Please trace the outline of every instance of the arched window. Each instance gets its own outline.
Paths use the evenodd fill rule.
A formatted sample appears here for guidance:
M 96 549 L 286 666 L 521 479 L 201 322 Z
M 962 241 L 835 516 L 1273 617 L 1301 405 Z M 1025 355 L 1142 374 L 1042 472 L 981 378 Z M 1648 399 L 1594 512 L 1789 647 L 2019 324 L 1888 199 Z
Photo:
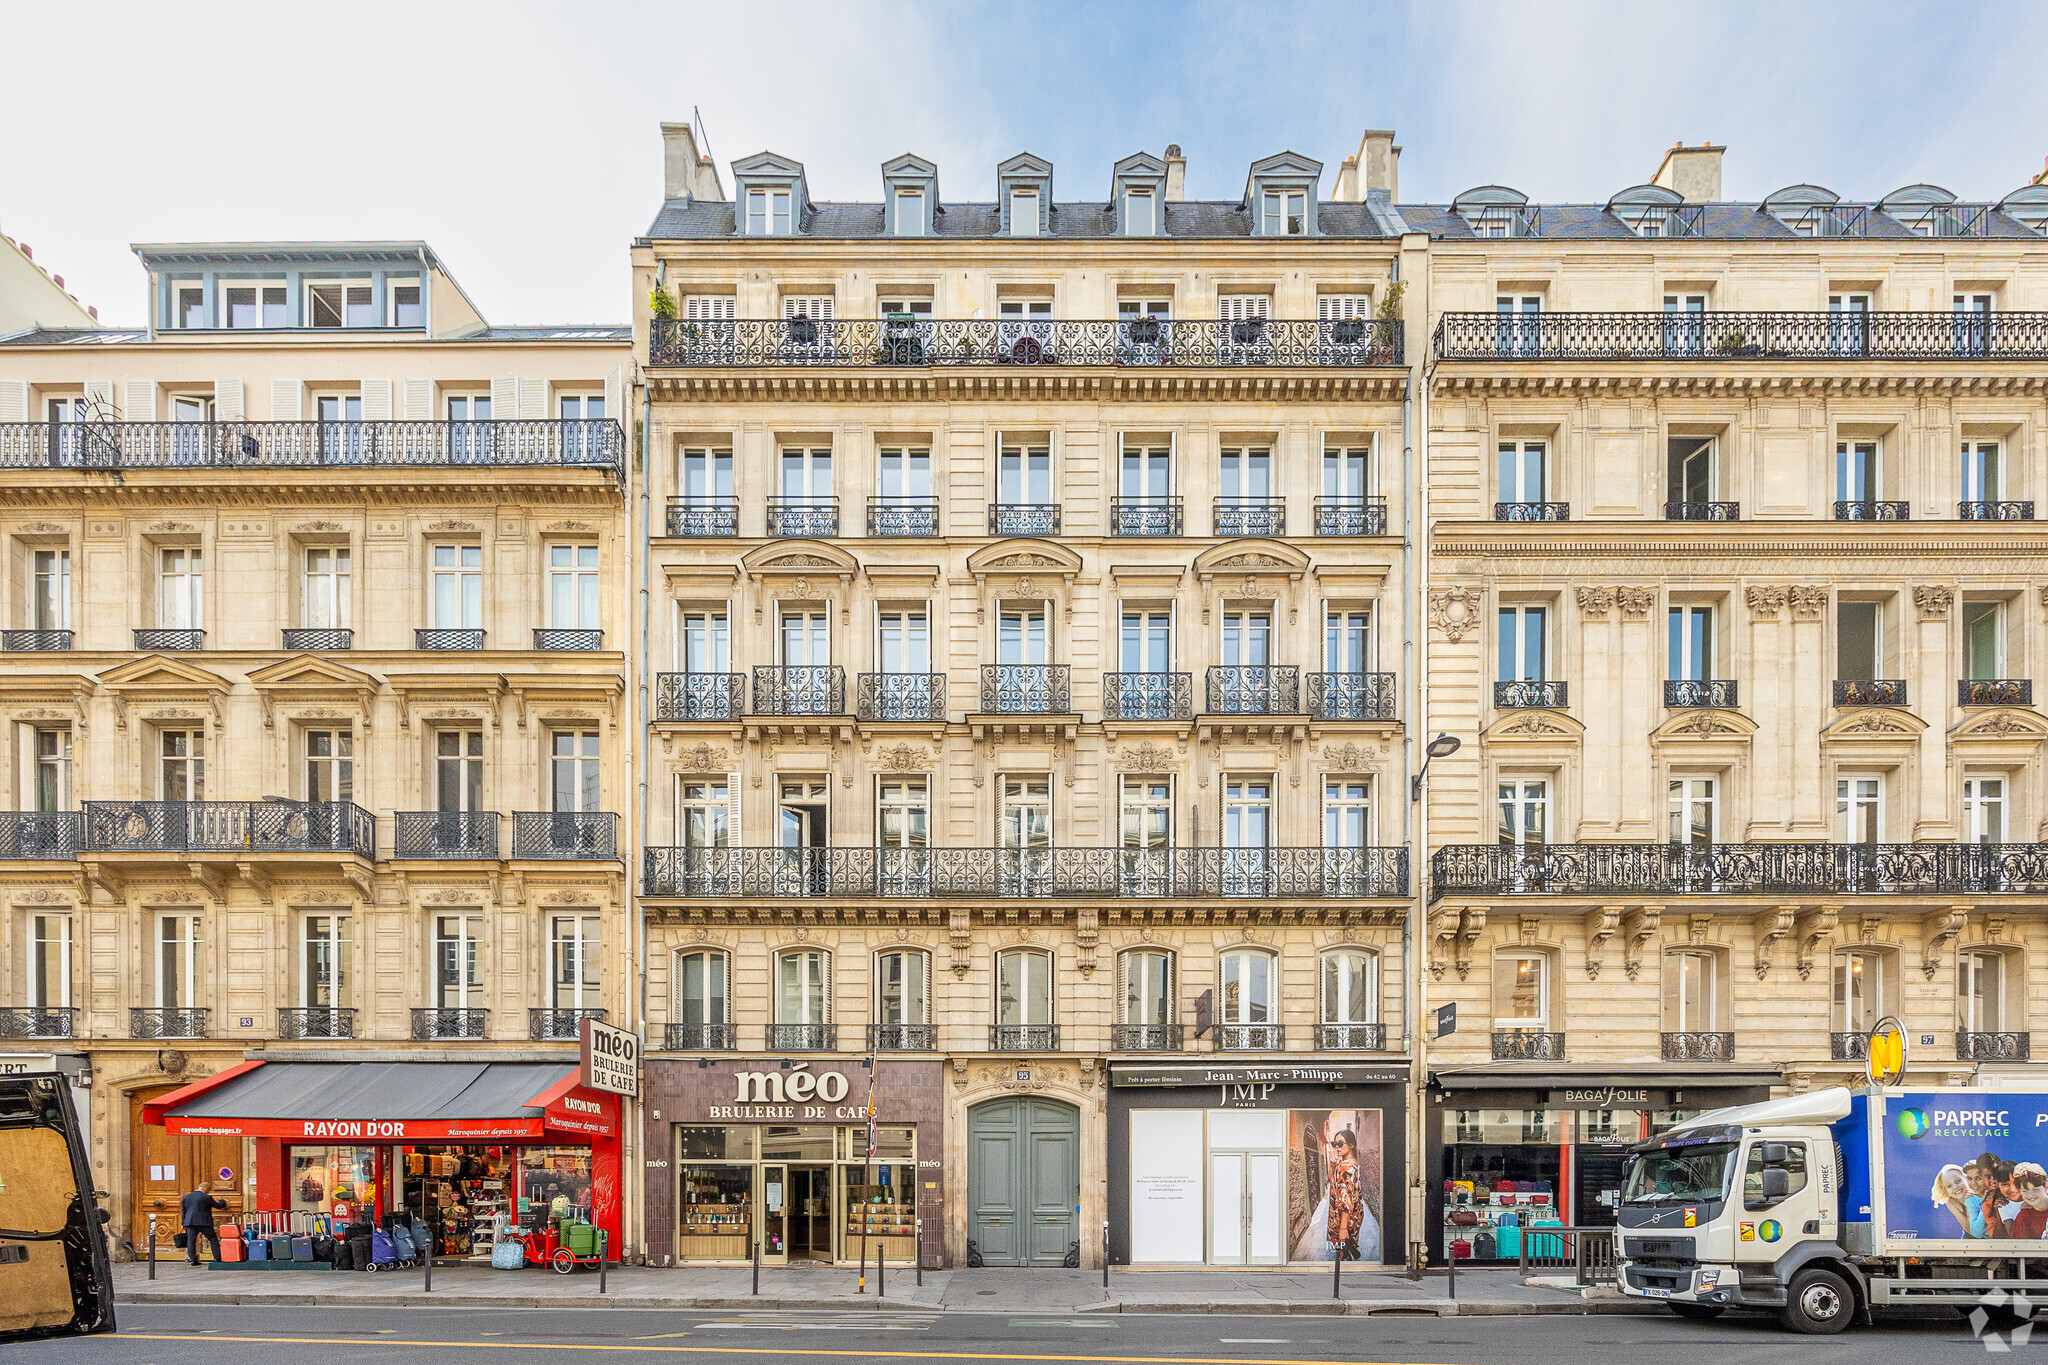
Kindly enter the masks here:
M 929 954 L 919 949 L 891 948 L 875 954 L 872 1046 L 884 1050 L 924 1050 L 936 1046 L 931 1018 Z
M 795 1050 L 829 1050 L 837 1046 L 831 1019 L 831 955 L 820 948 L 782 950 L 775 958 L 774 985 L 775 1022 L 769 1028 L 769 1041 L 772 1048 Z
M 1278 1050 L 1282 1045 L 1282 1031 L 1278 1022 L 1276 957 L 1268 951 L 1250 948 L 1230 950 L 1222 955 L 1217 1013 L 1218 1048 L 1229 1050 Z
M 729 1014 L 729 957 L 718 949 L 688 949 L 675 952 L 672 979 L 673 1002 L 665 1040 L 667 1050 L 725 1050 L 735 1046 Z
M 991 1039 L 991 1050 L 1057 1050 L 1059 1032 L 1053 1021 L 1053 960 L 1050 952 L 1034 949 L 999 950 L 995 962 L 995 1016 Z
M 1385 1045 L 1384 1029 L 1379 1020 L 1379 953 L 1369 949 L 1346 945 L 1326 951 L 1321 957 L 1317 1050 L 1382 1050 Z
M 1179 1048 L 1182 1043 L 1175 995 L 1173 954 L 1165 949 L 1145 948 L 1126 951 L 1119 956 L 1118 1016 L 1112 1045 L 1118 1050 L 1166 1050 Z

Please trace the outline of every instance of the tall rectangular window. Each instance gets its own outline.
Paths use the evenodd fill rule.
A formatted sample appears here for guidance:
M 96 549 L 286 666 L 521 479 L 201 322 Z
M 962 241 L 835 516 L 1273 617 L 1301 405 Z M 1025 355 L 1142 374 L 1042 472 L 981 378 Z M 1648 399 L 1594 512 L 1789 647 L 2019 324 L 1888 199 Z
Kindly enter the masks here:
M 692 504 L 712 503 L 731 499 L 734 495 L 732 450 L 727 448 L 685 446 L 678 455 L 678 488 L 680 496 Z
M 443 545 L 431 546 L 431 599 L 434 627 L 441 629 L 480 629 L 482 625 L 482 550 L 480 545 Z
M 1001 442 L 999 457 L 998 502 L 1005 505 L 1045 505 L 1054 502 L 1051 487 L 1049 446 L 1043 444 L 1017 443 L 1006 439 Z
M 280 328 L 290 325 L 287 305 L 288 293 L 285 285 L 252 284 L 222 287 L 218 290 L 222 305 L 222 326 L 233 329 L 259 329 Z
M 199 917 L 185 914 L 164 914 L 157 919 L 155 1005 L 164 1009 L 186 1009 L 198 1006 L 201 983 Z
M 929 956 L 923 952 L 911 950 L 891 950 L 878 954 L 876 960 L 875 1022 L 887 1026 L 921 1026 L 931 1022 L 928 999 L 929 989 Z
M 1504 780 L 1498 784 L 1499 834 L 1498 842 L 1504 846 L 1525 847 L 1541 847 L 1547 840 L 1548 784 L 1540 779 Z
M 160 800 L 171 802 L 200 801 L 205 800 L 205 735 L 203 730 L 159 730 L 158 790 Z
M 299 1004 L 308 1008 L 333 1008 L 345 1006 L 349 999 L 349 980 L 351 969 L 350 915 L 308 915 L 302 921 Z
M 29 969 L 27 973 L 27 1003 L 31 1008 L 62 1009 L 71 1006 L 72 921 L 69 915 L 38 915 L 29 917 Z
M 924 236 L 924 194 L 917 190 L 898 190 L 894 197 L 895 234 L 899 236 Z
M 1048 952 L 1024 949 L 999 951 L 996 955 L 996 1024 L 1004 1026 L 1046 1025 L 1052 1023 L 1052 958 Z
M 391 325 L 398 328 L 415 329 L 425 326 L 425 314 L 421 285 L 393 285 L 390 289 Z
M 302 602 L 302 624 L 309 629 L 348 628 L 351 621 L 351 550 L 346 547 L 315 546 L 306 548 L 303 566 Z
M 1374 660 L 1374 647 L 1372 613 L 1367 609 L 1345 610 L 1332 608 L 1325 611 L 1325 670 L 1333 673 L 1360 674 L 1371 671 Z
M 1998 441 L 1964 441 L 1961 447 L 1961 500 L 1966 503 L 1984 503 L 1997 502 L 2003 498 L 2001 447 Z
M 785 610 L 781 615 L 778 641 L 781 666 L 791 668 L 827 665 L 831 662 L 829 644 L 829 614 L 823 611 Z
M 675 841 L 679 847 L 698 850 L 727 848 L 732 842 L 734 822 L 727 778 L 714 778 L 699 780 L 677 780 Z
M 552 771 L 552 810 L 557 813 L 587 813 L 601 810 L 600 789 L 599 736 L 597 732 L 554 731 L 552 735 L 551 767 Z
M 1172 784 L 1169 778 L 1126 775 L 1120 781 L 1120 831 L 1122 847 L 1127 850 L 1165 848 L 1172 844 Z
M 551 1006 L 555 1009 L 593 1009 L 599 1006 L 600 926 L 597 915 L 559 915 L 553 917 L 550 936 L 550 980 Z
M 1270 777 L 1262 775 L 1253 777 L 1230 776 L 1224 782 L 1223 842 L 1225 848 L 1258 850 L 1269 848 L 1273 845 L 1273 785 Z
M 921 608 L 885 609 L 877 614 L 878 638 L 878 658 L 881 672 L 891 674 L 915 674 L 931 672 L 930 624 L 927 612 Z
M 829 959 L 823 950 L 787 950 L 776 958 L 776 1023 L 789 1025 L 820 1025 L 829 1022 Z
M 1120 1024 L 1140 1028 L 1162 1028 L 1174 1024 L 1172 955 L 1164 949 L 1137 949 L 1125 952 L 1119 960 L 1123 979 L 1120 995 Z
M 435 777 L 436 809 L 443 813 L 473 812 L 481 808 L 481 787 L 483 772 L 483 736 L 481 731 L 442 730 L 435 733 Z
M 1275 496 L 1270 448 L 1262 446 L 1227 447 L 1220 452 L 1220 492 L 1224 499 L 1234 501 L 1267 501 Z
M 1716 494 L 1715 464 L 1716 442 L 1713 438 L 1671 438 L 1667 444 L 1667 501 L 1687 505 L 1699 505 L 1714 502 Z
M 1714 616 L 1712 606 L 1673 606 L 1668 610 L 1667 655 L 1667 676 L 1674 680 L 1706 680 L 1714 677 Z
M 1540 954 L 1500 953 L 1495 957 L 1492 984 L 1493 1008 L 1493 1027 L 1497 1030 L 1546 1030 L 1550 1015 L 1548 958 Z
M 2005 677 L 2002 644 L 2002 604 L 1995 600 L 1966 600 L 1962 607 L 1962 625 L 1965 678 L 1971 680 L 1994 680 Z
M 159 561 L 159 580 L 158 626 L 165 629 L 199 629 L 203 627 L 203 564 L 201 551 L 196 547 L 169 547 L 161 550 Z
M 1173 490 L 1172 458 L 1170 444 L 1127 443 L 1122 447 L 1119 495 L 1123 500 L 1162 503 L 1171 497 Z
M 1034 190 L 1012 190 L 1009 202 L 1009 219 L 1010 235 L 1022 237 L 1037 237 L 1041 232 L 1040 195 Z
M 1838 443 L 1836 493 L 1837 501 L 1861 503 L 1882 500 L 1881 448 L 1875 441 L 1843 441 Z
M 997 663 L 1007 665 L 1042 665 L 1049 662 L 1047 616 L 1043 607 L 1013 607 L 1003 609 L 999 614 L 998 652 Z
M 1499 609 L 1498 670 L 1496 680 L 1502 682 L 1547 680 L 1547 609 L 1542 606 L 1514 606 Z
M 438 915 L 434 921 L 434 1006 L 443 1009 L 482 1008 L 484 1000 L 481 966 L 480 940 L 483 921 L 481 915 Z
M 696 673 L 725 673 L 730 671 L 728 614 L 723 610 L 707 609 L 703 610 L 681 609 L 678 614 L 677 663 L 680 671 Z
M 353 801 L 353 731 L 320 729 L 305 732 L 304 800 L 314 803 Z
M 1835 677 L 1842 680 L 1869 681 L 1878 679 L 1883 661 L 1883 606 L 1880 602 L 1860 601 L 1837 602 L 1838 658 Z
M 39 549 L 34 552 L 30 610 L 30 628 L 37 630 L 69 630 L 71 618 L 71 557 L 68 549 Z
M 1834 1029 L 1839 1032 L 1866 1035 L 1888 1010 L 1886 955 L 1876 951 L 1850 951 L 1836 955 L 1834 963 Z
M 727 1024 L 728 978 L 728 961 L 725 953 L 715 950 L 681 952 L 675 959 L 675 1011 L 673 1022 L 692 1026 Z
M 928 448 L 891 446 L 878 450 L 878 495 L 887 502 L 921 502 L 932 497 L 931 460 Z
M 1709 952 L 1679 951 L 1668 954 L 1665 961 L 1664 992 L 1664 1029 L 1669 1032 L 1713 1032 L 1719 1029 L 1718 993 L 1718 958 Z
M 833 494 L 832 453 L 829 448 L 815 448 L 785 447 L 780 454 L 780 473 L 779 492 L 782 498 L 801 501 L 830 498 Z
M 1125 202 L 1125 229 L 1128 236 L 1150 236 L 1156 234 L 1155 217 L 1155 196 L 1149 188 L 1127 190 Z
M 1959 960 L 1958 991 L 1958 1020 L 1961 1031 L 1977 1033 L 2003 1032 L 2006 1026 L 2006 955 L 1997 951 L 1964 951 Z
M 1883 841 L 1883 821 L 1884 783 L 1881 775 L 1866 776 L 1845 776 L 1837 780 L 1837 835 L 1840 842 L 1847 844 L 1875 845 Z
M 2006 841 L 2006 780 L 1998 776 L 1971 776 L 1964 780 L 1964 841 L 1975 844 L 2000 844 Z
M 1264 667 L 1270 664 L 1272 625 L 1271 613 L 1267 611 L 1232 611 L 1223 612 L 1221 644 L 1222 664 L 1232 667 Z
M 1503 441 L 1498 446 L 1499 501 L 1514 504 L 1532 504 L 1546 501 L 1546 465 L 1547 443 L 1542 441 Z
M 599 548 L 594 545 L 555 544 L 548 547 L 548 587 L 549 623 L 551 627 L 594 630 L 600 627 L 600 588 L 598 568 Z
M 930 803 L 927 779 L 918 778 L 883 778 L 877 787 L 877 834 L 879 847 L 891 850 L 922 850 L 929 846 Z
M 1173 670 L 1172 613 L 1165 609 L 1126 608 L 1121 613 L 1118 666 L 1122 673 L 1164 673 Z
M 1371 844 L 1372 831 L 1370 778 L 1354 777 L 1326 777 L 1324 796 L 1324 847 L 1334 849 L 1363 849 Z
M 1703 776 L 1674 776 L 1668 780 L 1668 839 L 1673 844 L 1707 849 L 1717 842 L 1718 826 L 1717 784 L 1715 778 Z
M 71 804 L 72 779 L 72 738 L 69 729 L 38 728 L 35 732 L 35 773 L 34 810 L 41 812 L 53 812 L 69 809 Z

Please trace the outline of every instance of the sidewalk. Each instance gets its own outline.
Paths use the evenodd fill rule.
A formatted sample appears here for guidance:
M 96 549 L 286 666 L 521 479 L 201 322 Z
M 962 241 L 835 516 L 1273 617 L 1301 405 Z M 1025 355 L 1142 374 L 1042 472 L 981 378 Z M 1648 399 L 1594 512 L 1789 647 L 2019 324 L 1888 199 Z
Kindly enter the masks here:
M 763 1268 L 756 1297 L 750 1268 L 612 1269 L 602 1298 L 594 1270 L 562 1275 L 541 1268 L 508 1273 L 469 1265 L 436 1267 L 430 1294 L 418 1269 L 376 1273 L 210 1270 L 159 1261 L 154 1283 L 141 1263 L 115 1266 L 116 1303 L 490 1308 L 603 1307 L 686 1310 L 846 1310 L 1017 1313 L 1173 1312 L 1420 1315 L 1662 1313 L 1661 1306 L 1623 1298 L 1610 1289 L 1579 1290 L 1563 1277 L 1521 1277 L 1513 1270 L 1461 1270 L 1454 1301 L 1440 1272 L 1415 1283 L 1399 1272 L 1345 1267 L 1341 1300 L 1332 1300 L 1329 1270 L 1112 1269 L 1106 1292 L 1100 1270 L 927 1270 L 920 1288 L 912 1270 L 888 1270 L 885 1295 L 878 1296 L 873 1271 L 862 1296 L 854 1267 Z

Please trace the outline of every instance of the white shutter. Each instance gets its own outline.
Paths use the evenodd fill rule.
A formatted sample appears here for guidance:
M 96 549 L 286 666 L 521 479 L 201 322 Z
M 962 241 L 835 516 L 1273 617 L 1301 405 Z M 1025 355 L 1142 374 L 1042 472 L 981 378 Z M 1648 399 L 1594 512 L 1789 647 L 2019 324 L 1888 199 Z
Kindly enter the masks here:
M 1219 319 L 1223 321 L 1237 321 L 1268 318 L 1270 314 L 1271 296 L 1263 293 L 1219 294 Z
M 736 299 L 734 295 L 711 295 L 693 294 L 685 298 L 685 315 L 688 320 L 734 320 Z
M 814 320 L 832 320 L 834 297 L 829 295 L 807 296 L 786 295 L 783 300 L 783 316 L 788 319 L 801 315 Z
M 393 386 L 390 378 L 367 378 L 361 381 L 362 415 L 365 421 L 387 421 L 392 419 L 392 400 Z
M 626 419 L 624 384 L 624 370 L 622 365 L 613 368 L 606 376 L 604 397 L 606 414 L 614 420 L 624 423 Z
M 491 380 L 492 415 L 500 421 L 517 416 L 519 380 L 515 377 L 498 377 Z
M 741 774 L 736 772 L 727 774 L 728 834 L 729 845 L 734 848 L 743 847 L 741 816 Z
M 403 398 L 405 420 L 432 420 L 432 380 L 427 378 L 409 378 L 404 381 Z
M 523 419 L 543 419 L 549 416 L 547 409 L 548 381 L 544 378 L 529 378 L 519 379 L 519 409 L 516 415 Z M 494 415 L 499 415 L 494 402 Z
M 821 1012 L 818 1022 L 830 1026 L 834 1021 L 833 998 L 833 954 L 829 951 L 820 949 Z
M 87 380 L 84 385 L 84 393 L 87 400 L 87 405 L 95 417 L 112 408 L 113 396 L 112 380 Z
M 270 418 L 277 421 L 299 421 L 302 417 L 303 384 L 301 380 L 275 378 L 271 381 Z
M 28 422 L 27 407 L 27 382 L 23 380 L 0 380 L 0 422 Z
M 1117 957 L 1116 986 L 1116 996 L 1112 1013 L 1113 1024 L 1127 1024 L 1133 1022 L 1126 1017 L 1127 1003 L 1129 999 L 1128 982 L 1128 969 L 1133 952 L 1128 950 L 1119 953 Z
M 157 418 L 156 393 L 156 381 L 131 379 L 125 382 L 123 397 L 123 420 L 130 422 L 155 422 Z
M 216 417 L 222 420 L 242 420 L 246 414 L 245 384 L 243 378 L 218 378 L 214 382 Z
M 1370 296 L 1365 294 L 1345 293 L 1341 294 L 1321 294 L 1318 298 L 1318 316 L 1320 320 L 1329 321 L 1371 318 Z

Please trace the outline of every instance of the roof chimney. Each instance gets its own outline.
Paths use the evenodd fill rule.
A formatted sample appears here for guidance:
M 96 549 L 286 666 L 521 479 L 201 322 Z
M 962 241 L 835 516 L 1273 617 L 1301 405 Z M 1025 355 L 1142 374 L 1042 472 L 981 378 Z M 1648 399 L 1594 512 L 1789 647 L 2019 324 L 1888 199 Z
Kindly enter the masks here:
M 1362 198 L 1358 182 L 1358 157 L 1352 156 L 1343 158 L 1333 185 L 1331 197 L 1332 202 L 1359 202 Z
M 1401 149 L 1394 144 L 1395 131 L 1391 130 L 1368 130 L 1363 133 L 1357 157 L 1362 183 L 1362 192 L 1384 191 L 1390 199 L 1398 198 L 1398 162 Z M 1366 193 L 1359 193 L 1358 198 L 1363 201 Z
M 1703 142 L 1696 147 L 1688 147 L 1679 141 L 1667 153 L 1650 183 L 1676 191 L 1685 203 L 1715 203 L 1721 201 L 1721 163 L 1725 147 Z
M 1184 201 L 1185 195 L 1185 182 L 1186 160 L 1178 144 L 1169 144 L 1165 150 L 1166 175 L 1163 199 L 1170 202 Z
M 664 199 L 688 198 L 721 203 L 725 197 L 715 163 L 700 153 L 693 127 L 687 123 L 662 123 L 661 128 L 664 147 Z

